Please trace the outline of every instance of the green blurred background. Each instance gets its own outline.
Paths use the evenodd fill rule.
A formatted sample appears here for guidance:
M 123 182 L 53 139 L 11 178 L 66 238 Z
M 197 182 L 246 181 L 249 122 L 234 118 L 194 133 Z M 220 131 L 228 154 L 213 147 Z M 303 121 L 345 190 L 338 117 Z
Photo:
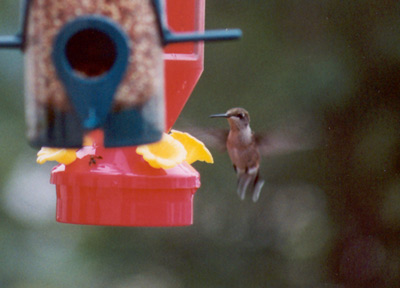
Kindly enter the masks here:
M 0 85 L 1 89 L 0 130 L 0 287 L 14 288 L 27 287 L 152 287 L 156 288 L 185 287 L 400 287 L 400 5 L 399 1 L 352 1 L 220 0 L 207 2 L 206 28 L 240 27 L 245 37 L 235 42 L 206 44 L 205 72 L 176 124 L 177 128 L 190 124 L 207 127 L 212 126 L 227 128 L 227 122 L 207 118 L 210 114 L 221 113 L 234 106 L 243 106 L 251 113 L 253 129 L 259 131 L 273 129 L 302 115 L 307 115 L 318 128 L 314 132 L 322 143 L 312 150 L 264 159 L 262 174 L 267 181 L 259 201 L 255 204 L 248 199 L 240 201 L 235 192 L 236 179 L 228 156 L 214 151 L 215 165 L 198 163 L 193 166 L 201 173 L 202 186 L 194 197 L 194 226 L 178 228 L 133 228 L 68 225 L 55 222 L 55 188 L 48 183 L 52 164 L 40 166 L 35 163 L 36 151 L 28 146 L 25 137 L 23 85 L 23 55 L 17 51 L 0 50 Z M 19 0 L 1 0 L 0 5 L 0 33 L 5 34 L 16 33 L 18 23 Z

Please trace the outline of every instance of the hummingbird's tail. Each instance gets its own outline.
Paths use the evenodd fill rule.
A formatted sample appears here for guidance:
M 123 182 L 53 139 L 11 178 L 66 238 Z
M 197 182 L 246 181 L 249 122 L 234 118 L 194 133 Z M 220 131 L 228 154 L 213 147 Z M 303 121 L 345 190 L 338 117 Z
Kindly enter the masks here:
M 246 190 L 247 191 L 250 184 L 251 182 L 252 184 L 252 191 L 253 195 L 252 198 L 253 202 L 257 202 L 259 198 L 262 188 L 265 183 L 263 179 L 259 177 L 259 173 L 255 174 L 257 175 L 244 173 L 239 175 L 238 174 L 238 178 L 237 193 L 241 200 L 245 199 Z
M 237 192 L 241 200 L 244 200 L 247 189 L 250 183 L 254 178 L 254 176 L 250 174 L 244 173 L 240 175 L 239 175 L 238 179 Z
M 257 202 L 259 198 L 262 188 L 265 183 L 265 182 L 262 178 L 261 179 L 257 173 L 257 176 L 254 182 L 253 189 L 253 194 L 252 198 L 253 202 Z

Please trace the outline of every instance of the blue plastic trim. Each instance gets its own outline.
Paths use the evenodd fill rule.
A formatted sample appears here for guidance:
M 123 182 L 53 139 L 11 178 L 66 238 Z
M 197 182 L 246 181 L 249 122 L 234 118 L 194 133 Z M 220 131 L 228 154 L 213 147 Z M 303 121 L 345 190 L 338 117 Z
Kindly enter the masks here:
M 84 131 L 78 116 L 74 111 L 62 111 L 54 107 L 48 107 L 46 108 L 40 108 L 36 113 L 43 115 L 42 118 L 37 119 L 38 123 L 35 124 L 34 131 L 34 136 L 30 136 L 29 143 L 31 146 L 39 149 L 44 146 L 49 147 L 77 148 L 82 147 L 82 140 L 84 135 Z
M 135 146 L 155 142 L 161 139 L 165 126 L 164 95 L 159 93 L 151 96 L 145 103 L 119 111 L 115 111 L 109 114 L 106 122 L 103 128 L 105 137 L 104 138 L 104 143 L 105 147 Z
M 216 41 L 235 40 L 241 37 L 242 33 L 240 29 L 233 29 L 229 30 L 209 30 L 202 33 L 197 32 L 185 33 L 173 33 L 165 31 L 164 38 L 164 43 L 168 44 L 171 43 L 188 42 L 211 41 Z
M 10 48 L 14 49 L 17 48 L 22 50 L 25 47 L 26 33 L 28 22 L 28 16 L 30 8 L 32 1 L 30 0 L 24 0 L 22 3 L 20 26 L 20 32 L 15 35 L 8 35 L 0 36 L 0 48 Z
M 170 31 L 168 27 L 167 22 L 166 14 L 164 6 L 164 0 L 153 0 L 153 4 L 155 8 L 157 14 L 160 27 L 160 30 L 164 46 L 171 43 L 186 42 L 211 41 L 215 41 L 234 40 L 242 37 L 242 32 L 240 29 L 212 30 L 208 30 L 201 33 L 197 32 L 185 33 L 174 33 Z
M 92 15 L 79 17 L 68 23 L 64 26 L 56 37 L 52 54 L 53 61 L 55 65 L 57 73 L 64 85 L 70 100 L 82 121 L 83 127 L 90 130 L 103 126 L 106 120 L 108 114 L 111 109 L 113 98 L 117 88 L 123 77 L 127 67 L 130 50 L 128 37 L 118 24 L 105 17 L 98 15 Z M 79 75 L 74 71 L 69 62 L 66 55 L 66 46 L 70 38 L 77 33 L 87 29 L 94 29 L 104 33 L 114 42 L 116 53 L 116 58 L 112 67 L 104 74 L 97 77 L 83 77 Z
M 163 127 L 158 127 L 152 124 L 148 119 L 150 117 L 154 117 L 154 115 L 148 115 L 148 111 L 144 111 L 141 107 L 136 107 L 131 109 L 110 114 L 104 126 L 104 146 L 107 147 L 136 146 L 159 141 L 162 137 Z
M 21 36 L 17 34 L 18 35 L 8 35 L 0 36 L 0 48 L 10 48 L 14 49 L 15 48 L 22 49 L 22 38 Z

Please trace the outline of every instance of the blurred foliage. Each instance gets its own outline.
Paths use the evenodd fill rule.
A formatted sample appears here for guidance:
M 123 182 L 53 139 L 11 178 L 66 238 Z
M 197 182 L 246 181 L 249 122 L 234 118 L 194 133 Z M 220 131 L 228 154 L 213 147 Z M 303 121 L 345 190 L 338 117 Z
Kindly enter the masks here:
M 58 224 L 47 216 L 44 206 L 47 195 L 39 192 L 48 189 L 48 178 L 51 166 L 33 166 L 36 151 L 28 147 L 24 136 L 23 55 L 17 51 L 0 50 L 0 79 L 2 104 L 0 108 L 0 260 L 0 287 L 241 287 L 400 287 L 400 80 L 400 3 L 396 1 L 309 1 L 279 0 L 257 1 L 222 0 L 207 2 L 207 28 L 241 27 L 244 37 L 236 42 L 206 44 L 205 72 L 175 126 L 193 125 L 227 127 L 227 122 L 207 118 L 210 114 L 223 112 L 234 106 L 243 106 L 251 113 L 253 129 L 259 131 L 275 128 L 299 115 L 309 115 L 320 129 L 314 131 L 323 141 L 315 150 L 265 159 L 261 170 L 267 182 L 259 202 L 240 201 L 235 192 L 236 181 L 228 156 L 214 151 L 215 165 L 195 164 L 201 174 L 202 186 L 195 196 L 194 226 L 178 228 L 143 228 L 97 227 Z M 19 1 L 3 0 L 0 4 L 0 33 L 16 33 Z M 50 195 L 52 206 L 50 211 L 55 211 L 54 195 Z

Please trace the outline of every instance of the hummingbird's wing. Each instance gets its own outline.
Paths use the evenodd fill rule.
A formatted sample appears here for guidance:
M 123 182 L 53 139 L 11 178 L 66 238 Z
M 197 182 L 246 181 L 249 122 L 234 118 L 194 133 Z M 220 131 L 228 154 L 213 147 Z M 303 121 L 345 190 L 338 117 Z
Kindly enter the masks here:
M 285 137 L 285 135 L 261 134 L 255 134 L 255 138 L 259 148 L 260 153 L 262 156 L 266 156 L 284 154 L 285 154 L 306 149 L 303 145 L 299 145 L 297 141 L 289 138 L 291 137 Z
M 305 123 L 296 122 L 298 123 L 291 125 L 280 125 L 277 129 L 269 131 L 268 133 L 254 133 L 255 140 L 258 145 L 260 153 L 263 156 L 286 154 L 299 151 L 309 150 L 313 149 L 319 145 L 318 136 L 319 134 L 314 125 L 309 125 Z
M 215 149 L 225 153 L 226 149 L 226 143 L 229 132 L 229 130 L 213 128 L 208 128 L 192 126 L 190 127 L 186 127 L 181 130 L 189 133 L 204 143 L 207 147 Z

